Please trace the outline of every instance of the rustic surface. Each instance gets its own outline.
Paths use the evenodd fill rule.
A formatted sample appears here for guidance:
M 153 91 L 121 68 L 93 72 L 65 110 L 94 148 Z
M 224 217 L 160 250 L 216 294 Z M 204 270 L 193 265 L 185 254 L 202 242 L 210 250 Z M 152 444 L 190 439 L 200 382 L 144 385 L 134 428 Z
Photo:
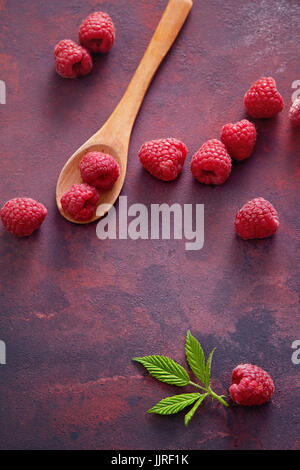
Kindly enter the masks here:
M 185 252 L 184 241 L 99 241 L 95 233 L 96 225 L 78 227 L 60 217 L 55 205 L 55 185 L 59 172 L 67 157 L 105 121 L 121 97 L 156 26 L 167 0 L 118 0 L 104 1 L 54 0 L 50 2 L 0 0 L 0 78 L 7 84 L 7 105 L 0 105 L 1 143 L 1 204 L 15 196 L 28 195 L 46 204 L 49 214 L 41 230 L 28 239 L 16 239 L 1 229 L 1 307 L 0 338 L 7 343 L 7 364 L 0 366 L 0 448 L 51 449 L 226 449 L 299 448 L 299 367 L 291 363 L 291 342 L 300 337 L 299 308 L 299 235 L 300 133 L 289 129 L 287 109 L 291 102 L 292 82 L 299 78 L 300 4 L 296 0 L 210 1 L 195 0 L 191 15 L 149 90 L 132 134 L 127 179 L 122 194 L 127 195 L 129 203 L 205 203 L 205 246 L 198 252 Z M 245 117 L 241 98 L 251 82 L 263 75 L 273 75 L 287 105 L 277 120 L 257 121 L 259 139 L 250 161 L 234 165 L 231 178 L 220 188 L 205 187 L 193 181 L 187 163 L 182 175 L 176 182 L 168 184 L 157 181 L 142 169 L 137 159 L 138 149 L 145 140 L 165 136 L 180 137 L 189 147 L 189 158 L 206 139 L 218 137 L 222 124 Z M 232 369 L 237 363 L 245 361 L 261 365 L 271 372 L 276 384 L 275 398 L 265 407 L 249 409 L 234 406 L 227 410 L 207 402 L 185 431 L 182 415 L 167 418 L 145 414 L 145 410 L 161 398 L 181 390 L 157 382 L 145 373 L 141 366 L 131 362 L 131 356 L 158 353 L 167 354 L 184 364 L 184 335 L 189 327 L 206 350 L 217 346 L 213 367 L 215 391 L 226 393 Z M 93 73 L 84 79 L 72 81 L 62 79 L 55 73 L 52 56 L 55 43 L 66 37 L 76 39 L 78 25 L 83 17 L 98 8 L 109 12 L 117 27 L 117 41 L 108 56 L 96 57 Z M 271 200 L 280 213 L 280 230 L 271 240 L 244 242 L 234 237 L 233 215 L 245 201 L 256 196 L 263 196 Z

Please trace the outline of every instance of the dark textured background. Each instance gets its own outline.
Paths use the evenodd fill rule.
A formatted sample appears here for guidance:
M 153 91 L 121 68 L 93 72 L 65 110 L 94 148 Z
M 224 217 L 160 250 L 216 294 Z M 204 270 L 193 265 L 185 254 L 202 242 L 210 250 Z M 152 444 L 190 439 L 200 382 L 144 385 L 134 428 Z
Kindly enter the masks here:
M 199 252 L 185 252 L 184 241 L 98 241 L 95 233 L 96 225 L 74 226 L 60 216 L 55 207 L 55 185 L 61 167 L 74 150 L 103 124 L 120 99 L 148 43 L 166 4 L 166 0 L 122 0 L 100 1 L 63 0 L 43 1 L 0 0 L 0 78 L 7 84 L 7 105 L 0 105 L 1 139 L 1 204 L 12 197 L 26 195 L 38 199 L 48 207 L 48 216 L 41 230 L 28 239 L 17 239 L 1 229 L 0 338 L 7 343 L 7 365 L 0 367 L 0 448 L 69 449 L 251 449 L 300 448 L 299 415 L 300 367 L 291 363 L 291 342 L 300 338 L 299 305 L 299 236 L 300 132 L 291 130 L 287 118 L 294 80 L 300 79 L 299 55 L 300 33 L 299 24 L 300 4 L 297 0 L 213 1 L 196 0 L 188 20 L 170 53 L 159 70 L 147 95 L 132 134 L 127 178 L 122 194 L 128 196 L 128 203 L 205 203 L 205 247 Z M 163 397 L 182 390 L 159 383 L 146 374 L 141 366 L 131 362 L 131 356 L 163 352 L 184 364 L 184 336 L 189 327 L 207 352 L 216 345 L 213 369 L 213 385 L 218 393 L 226 393 L 233 367 L 243 361 L 255 363 L 269 370 L 276 384 L 274 399 L 266 406 L 250 409 L 204 404 L 186 431 L 182 416 L 162 417 L 145 414 L 145 410 Z M 258 141 L 253 156 L 243 163 L 234 164 L 231 177 L 221 188 L 205 187 L 192 180 L 189 168 L 190 157 L 207 138 L 218 138 L 222 124 L 244 118 L 243 95 L 253 81 L 263 75 L 273 75 L 286 102 L 285 110 L 275 120 L 257 121 Z M 55 72 L 52 55 L 55 43 L 67 37 L 77 40 L 77 27 L 86 15 L 98 9 L 110 12 L 117 29 L 116 44 L 108 55 L 96 58 L 92 74 L 79 81 L 62 80 Z M 146 139 L 175 136 L 187 143 L 189 154 L 183 174 L 177 181 L 167 184 L 154 179 L 141 168 L 137 158 L 138 149 Z M 246 242 L 234 237 L 233 216 L 242 203 L 255 196 L 265 196 L 279 210 L 281 226 L 275 237 L 266 240 Z

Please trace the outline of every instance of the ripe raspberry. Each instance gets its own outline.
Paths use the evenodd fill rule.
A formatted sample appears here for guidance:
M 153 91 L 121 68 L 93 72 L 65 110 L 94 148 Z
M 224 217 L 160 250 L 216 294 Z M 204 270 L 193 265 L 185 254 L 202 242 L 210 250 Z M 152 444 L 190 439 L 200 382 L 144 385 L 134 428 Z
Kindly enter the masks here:
M 91 71 L 93 65 L 91 56 L 89 52 L 84 48 L 71 40 L 62 40 L 55 46 L 54 55 L 57 73 L 64 78 L 74 78 L 83 76 L 87 74 Z
M 270 202 L 261 197 L 258 197 L 246 203 L 237 213 L 235 219 L 235 226 L 236 232 L 240 237 L 244 239 L 265 238 L 273 235 L 276 231 L 279 225 L 278 213 Z
M 170 181 L 175 179 L 181 173 L 187 154 L 187 148 L 184 143 L 174 138 L 169 138 L 165 139 L 161 139 L 149 141 L 143 144 L 139 152 L 139 158 L 144 168 L 157 178 L 164 181 Z
M 91 219 L 95 215 L 98 202 L 99 202 L 99 194 L 97 190 L 93 187 L 86 184 L 75 184 L 62 196 L 61 200 L 61 204 L 63 209 L 69 216 L 75 220 L 80 221 L 85 221 Z
M 224 183 L 227 179 L 231 171 L 231 159 L 223 143 L 216 139 L 212 139 L 204 143 L 200 149 L 196 152 L 192 158 L 191 169 L 193 176 L 200 182 L 204 184 L 208 184 L 218 185 Z
M 284 104 L 283 100 L 276 88 L 276 84 L 275 80 L 271 77 L 263 77 L 255 82 L 250 88 L 245 95 L 244 100 L 244 104 L 249 115 L 250 115 L 254 118 L 269 118 L 273 117 L 277 114 L 282 111 Z
M 234 124 L 230 123 L 223 126 L 221 136 L 221 140 L 225 145 L 231 157 L 237 160 L 243 160 L 249 157 L 252 152 L 254 146 L 256 141 L 256 130 L 254 124 L 245 119 L 241 121 Z
M 80 168 L 81 176 L 84 182 L 96 187 L 101 190 L 110 190 L 118 178 L 120 174 L 120 169 L 118 164 L 114 158 L 111 155 L 98 152 L 89 152 L 82 159 L 80 164 Z
M 79 30 L 79 40 L 82 45 L 87 48 L 93 52 L 97 53 L 98 52 L 105 53 L 109 51 L 113 45 L 115 38 L 115 28 L 113 23 L 109 15 L 105 13 L 101 12 L 94 12 L 87 17 L 81 24 Z
M 11 233 L 20 237 L 31 235 L 34 230 L 38 229 L 43 222 L 47 214 L 47 210 L 44 205 L 30 198 L 15 198 L 8 201 L 3 207 L 0 212 L 1 218 L 4 226 Z
M 232 384 L 229 389 L 230 394 L 233 401 L 240 405 L 249 406 L 260 405 L 268 401 L 273 394 L 275 387 L 270 375 L 261 368 L 251 364 L 240 364 L 232 371 Z
M 294 102 L 290 108 L 289 113 L 289 118 L 291 122 L 291 124 L 295 127 L 300 127 L 300 98 L 297 98 Z

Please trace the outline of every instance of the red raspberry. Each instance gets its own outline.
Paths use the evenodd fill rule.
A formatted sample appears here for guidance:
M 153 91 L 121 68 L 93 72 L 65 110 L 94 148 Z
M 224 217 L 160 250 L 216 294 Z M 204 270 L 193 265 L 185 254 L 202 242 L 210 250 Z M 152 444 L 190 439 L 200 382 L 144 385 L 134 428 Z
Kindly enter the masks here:
M 143 144 L 139 152 L 139 158 L 144 168 L 157 178 L 164 181 L 170 181 L 175 179 L 181 173 L 187 154 L 187 148 L 184 143 L 174 138 L 169 138 L 165 139 L 161 139 L 149 141 Z
M 234 124 L 230 123 L 223 126 L 221 136 L 221 140 L 225 145 L 231 157 L 237 160 L 243 160 L 249 157 L 252 152 L 254 146 L 256 141 L 256 130 L 254 124 L 245 119 L 241 121 Z
M 283 100 L 276 88 L 276 84 L 275 80 L 271 77 L 263 77 L 255 82 L 250 88 L 245 95 L 244 100 L 244 104 L 249 115 L 250 115 L 254 118 L 269 118 L 273 117 L 277 114 L 282 111 L 284 104 Z
M 54 53 L 56 68 L 57 73 L 64 78 L 74 78 L 83 76 L 87 74 L 91 71 L 93 65 L 91 56 L 89 52 L 84 48 L 73 41 L 67 39 L 59 42 L 55 47 Z
M 30 198 L 15 198 L 8 201 L 3 207 L 0 212 L 1 218 L 4 226 L 11 233 L 20 237 L 31 235 L 34 230 L 38 229 L 43 222 L 47 214 L 47 210 L 44 205 Z
M 63 209 L 69 216 L 75 220 L 80 221 L 85 221 L 91 219 L 95 215 L 98 202 L 99 202 L 99 194 L 97 190 L 93 187 L 86 184 L 75 184 L 62 196 L 61 200 L 61 204 Z
M 235 226 L 236 232 L 240 237 L 244 239 L 265 238 L 273 235 L 276 231 L 279 225 L 278 213 L 270 202 L 261 197 L 258 197 L 246 203 L 237 213 L 235 219 Z
M 115 28 L 113 23 L 109 15 L 105 13 L 101 12 L 94 12 L 87 17 L 81 24 L 79 30 L 79 40 L 82 45 L 87 48 L 93 52 L 97 53 L 98 52 L 105 53 L 109 51 L 113 45 L 115 38 Z
M 216 139 L 212 139 L 204 143 L 200 149 L 196 152 L 192 158 L 191 169 L 193 175 L 200 183 L 218 185 L 224 183 L 227 179 L 231 171 L 231 159 L 223 143 Z
M 111 155 L 98 152 L 89 152 L 82 159 L 80 164 L 80 168 L 81 176 L 84 182 L 96 187 L 101 190 L 110 190 L 118 178 L 120 174 L 120 170 L 119 165 L 116 161 Z
M 295 127 L 300 127 L 300 98 L 297 98 L 294 102 L 290 108 L 289 113 L 289 118 L 291 122 L 291 124 Z
M 240 405 L 249 406 L 260 405 L 268 401 L 273 394 L 275 387 L 272 379 L 269 374 L 259 367 L 251 364 L 240 364 L 232 371 L 232 384 L 229 389 L 230 394 L 233 401 Z

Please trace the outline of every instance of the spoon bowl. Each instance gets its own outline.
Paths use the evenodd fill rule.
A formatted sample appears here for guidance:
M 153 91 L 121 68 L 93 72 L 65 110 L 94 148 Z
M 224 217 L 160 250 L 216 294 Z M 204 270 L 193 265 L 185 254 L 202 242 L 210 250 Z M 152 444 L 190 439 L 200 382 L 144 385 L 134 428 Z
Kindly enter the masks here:
M 108 204 L 113 205 L 117 199 L 124 183 L 126 172 L 126 158 L 121 158 L 114 148 L 112 146 L 105 144 L 93 144 L 87 145 L 87 143 L 76 151 L 66 163 L 61 172 L 56 191 L 56 198 L 57 206 L 60 212 L 68 221 L 79 224 L 84 224 L 92 222 L 104 216 L 109 211 L 106 209 L 101 209 Z M 74 184 L 82 183 L 80 172 L 80 163 L 84 155 L 89 152 L 95 152 L 93 151 L 109 154 L 115 158 L 119 165 L 120 169 L 120 175 L 112 188 L 106 191 L 102 190 L 98 192 L 100 196 L 97 211 L 93 218 L 92 218 L 87 221 L 78 221 L 70 217 L 63 209 L 61 205 L 61 198 L 66 191 Z
M 118 106 L 100 130 L 96 133 L 71 156 L 62 169 L 58 179 L 56 190 L 56 201 L 59 212 L 69 221 L 79 224 L 84 224 L 92 222 L 104 216 L 117 199 L 121 191 L 125 179 L 130 138 L 131 132 L 137 115 L 147 90 L 156 71 L 172 45 L 183 25 L 193 4 L 192 0 L 170 0 L 150 43 L 125 93 Z M 86 221 L 77 221 L 66 214 L 61 205 L 61 196 L 75 184 L 82 183 L 80 172 L 80 163 L 84 155 L 91 150 L 109 154 L 116 159 L 120 167 L 120 176 L 111 189 L 106 191 L 100 191 L 100 197 L 96 214 L 90 219 Z

